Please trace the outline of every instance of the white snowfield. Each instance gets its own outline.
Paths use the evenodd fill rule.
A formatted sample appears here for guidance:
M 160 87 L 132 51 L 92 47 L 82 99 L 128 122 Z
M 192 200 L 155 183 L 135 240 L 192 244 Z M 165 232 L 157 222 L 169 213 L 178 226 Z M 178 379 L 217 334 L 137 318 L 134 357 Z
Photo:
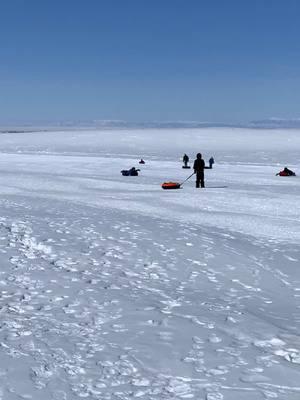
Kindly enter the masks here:
M 274 176 L 286 166 L 300 175 L 300 130 L 209 129 L 68 131 L 64 132 L 7 133 L 0 134 L 0 263 L 0 400 L 34 399 L 53 400 L 87 399 L 120 400 L 134 399 L 259 400 L 263 399 L 300 400 L 300 178 Z M 206 161 L 213 155 L 216 162 L 212 170 L 205 170 L 206 189 L 196 189 L 194 176 L 179 190 L 163 191 L 160 186 L 165 181 L 182 182 L 193 170 L 182 170 L 182 155 L 187 152 L 192 162 L 199 151 Z M 133 167 L 142 169 L 138 177 L 123 177 L 119 171 Z M 140 157 L 146 161 L 146 165 L 138 165 Z

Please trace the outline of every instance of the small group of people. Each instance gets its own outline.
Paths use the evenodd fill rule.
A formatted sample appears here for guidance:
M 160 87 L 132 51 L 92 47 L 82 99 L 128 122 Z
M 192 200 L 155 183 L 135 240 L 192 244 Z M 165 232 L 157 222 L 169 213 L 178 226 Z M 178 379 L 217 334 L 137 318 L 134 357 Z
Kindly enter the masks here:
M 213 165 L 215 162 L 213 157 L 210 157 L 209 161 L 209 166 L 205 166 L 205 162 L 203 158 L 201 153 L 198 153 L 194 161 L 193 166 L 194 173 L 196 176 L 196 188 L 205 188 L 204 173 L 204 169 L 212 169 Z M 139 169 L 133 167 L 128 170 L 121 170 L 122 175 L 127 176 L 138 176 Z M 296 176 L 296 173 L 286 167 L 284 169 L 276 174 L 276 176 Z M 183 157 L 184 168 L 191 168 L 188 166 L 189 160 L 189 156 L 186 154 L 184 154 Z M 145 161 L 141 158 L 138 164 L 145 164 Z
M 209 167 L 205 167 L 205 162 L 203 158 L 201 153 L 198 153 L 194 162 L 193 166 L 194 172 L 196 175 L 196 188 L 203 188 L 205 187 L 204 176 L 204 169 L 212 169 L 214 162 L 215 162 L 213 157 L 212 156 L 209 160 Z M 183 158 L 183 162 L 185 167 L 188 167 L 189 158 L 187 154 L 184 154 Z
M 189 158 L 187 154 L 184 154 L 183 159 L 184 166 L 185 168 L 189 168 L 188 166 Z M 209 160 L 209 167 L 203 167 L 206 169 L 212 169 L 213 165 L 215 162 L 213 157 L 212 156 Z
M 138 171 L 139 173 L 140 169 L 135 169 L 137 168 L 133 167 L 128 170 L 122 170 L 121 173 L 123 176 L 138 176 Z
M 198 153 L 194 162 L 193 166 L 194 172 L 196 176 L 196 188 L 204 188 L 205 186 L 204 179 L 204 175 L 205 163 L 202 157 L 201 153 Z M 128 170 L 122 170 L 121 173 L 124 176 L 138 176 L 138 172 L 141 170 L 134 167 L 133 167 Z M 184 164 L 187 168 L 188 161 L 189 163 L 189 158 L 187 154 L 184 154 L 183 159 Z M 209 161 L 209 168 L 211 169 L 214 162 L 214 160 L 212 156 Z M 142 159 L 140 159 L 139 164 L 145 164 L 145 161 Z
M 140 169 L 135 169 L 137 168 L 133 167 L 128 170 L 122 170 L 121 173 L 123 176 L 138 176 L 138 171 L 139 173 Z M 141 158 L 139 162 L 139 164 L 145 164 L 145 161 Z

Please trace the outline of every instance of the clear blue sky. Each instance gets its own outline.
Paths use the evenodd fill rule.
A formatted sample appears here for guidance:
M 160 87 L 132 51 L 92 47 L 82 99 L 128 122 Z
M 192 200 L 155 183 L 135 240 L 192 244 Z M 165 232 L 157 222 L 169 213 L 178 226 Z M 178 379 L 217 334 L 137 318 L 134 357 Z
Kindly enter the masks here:
M 123 119 L 132 121 L 155 120 L 187 120 L 236 122 L 275 116 L 287 118 L 300 117 L 300 1 L 295 0 L 4 0 L 0 4 L 0 121 L 88 119 Z

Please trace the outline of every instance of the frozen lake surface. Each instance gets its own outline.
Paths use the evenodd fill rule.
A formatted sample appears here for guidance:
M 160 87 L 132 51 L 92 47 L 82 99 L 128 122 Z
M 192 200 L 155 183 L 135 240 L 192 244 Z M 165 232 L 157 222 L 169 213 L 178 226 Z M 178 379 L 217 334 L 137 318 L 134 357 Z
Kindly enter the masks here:
M 300 175 L 300 132 L 295 130 L 211 129 L 67 131 L 1 134 L 0 161 L 0 263 L 0 400 L 28 399 L 59 400 L 81 399 L 122 400 L 132 399 L 259 400 L 263 399 L 300 400 L 300 177 L 275 177 L 277 172 L 287 166 Z M 160 186 L 164 181 L 183 181 L 191 171 L 180 168 L 182 155 L 187 153 L 192 161 L 199 151 L 206 161 L 213 155 L 216 163 L 212 170 L 206 170 L 206 189 L 196 189 L 193 177 L 180 190 L 163 191 Z M 141 168 L 139 177 L 123 177 L 119 171 L 133 166 Z M 141 157 L 147 162 L 143 167 L 137 163 Z

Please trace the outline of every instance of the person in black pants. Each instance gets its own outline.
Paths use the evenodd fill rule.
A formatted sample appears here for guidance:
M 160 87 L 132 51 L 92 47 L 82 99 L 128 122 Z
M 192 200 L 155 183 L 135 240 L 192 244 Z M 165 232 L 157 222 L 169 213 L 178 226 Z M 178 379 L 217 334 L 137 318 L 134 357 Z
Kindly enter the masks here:
M 198 152 L 196 160 L 194 162 L 194 167 L 193 165 L 194 172 L 196 175 L 196 188 L 199 188 L 201 183 L 201 188 L 204 188 L 205 186 L 204 179 L 204 175 L 205 163 L 200 152 L 199 154 Z

